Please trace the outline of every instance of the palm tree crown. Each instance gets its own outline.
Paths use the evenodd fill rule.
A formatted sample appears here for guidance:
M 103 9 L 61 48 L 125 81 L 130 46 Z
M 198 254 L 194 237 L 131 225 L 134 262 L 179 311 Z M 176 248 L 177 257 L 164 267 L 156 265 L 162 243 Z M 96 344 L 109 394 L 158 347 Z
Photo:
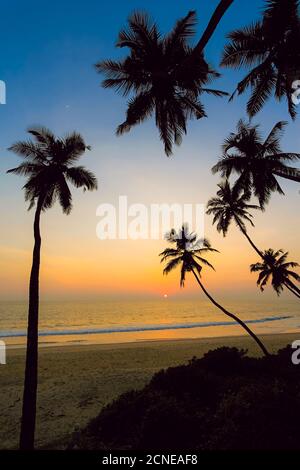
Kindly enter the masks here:
M 264 261 L 250 265 L 251 272 L 259 272 L 259 276 L 256 284 L 261 288 L 262 292 L 270 279 L 272 286 L 279 296 L 283 290 L 284 286 L 288 287 L 299 296 L 300 292 L 297 286 L 293 283 L 291 279 L 296 280 L 298 283 L 300 280 L 300 276 L 289 268 L 294 268 L 299 266 L 299 264 L 295 262 L 288 262 L 287 260 L 288 252 L 284 252 L 283 250 L 274 251 L 273 249 L 269 249 L 263 253 Z
M 223 154 L 220 160 L 212 169 L 213 173 L 220 172 L 222 177 L 229 178 L 232 172 L 236 172 L 239 176 L 236 183 L 238 187 L 243 189 L 247 193 L 253 192 L 259 201 L 261 208 L 264 208 L 273 192 L 284 193 L 276 178 L 278 176 L 296 181 L 300 181 L 300 170 L 296 168 L 292 168 L 286 165 L 286 162 L 292 161 L 300 159 L 300 154 L 296 153 L 283 153 L 280 145 L 280 141 L 285 122 L 279 122 L 275 125 L 265 141 L 260 134 L 258 125 L 252 125 L 239 120 L 236 133 L 231 133 L 228 138 L 224 141 L 223 148 Z
M 210 252 L 217 252 L 217 250 L 213 249 L 207 239 L 197 239 L 197 235 L 194 233 L 189 233 L 187 225 L 183 225 L 177 234 L 174 228 L 166 235 L 166 239 L 171 243 L 175 245 L 175 248 L 167 248 L 159 255 L 161 258 L 161 262 L 167 262 L 163 272 L 167 274 L 180 265 L 181 269 L 180 284 L 182 288 L 184 286 L 186 273 L 195 270 L 201 277 L 202 265 L 207 266 L 213 269 L 215 268 L 203 256 L 203 255 Z
M 266 0 L 266 7 L 261 20 L 243 28 L 231 32 L 228 37 L 230 41 L 225 47 L 221 65 L 238 69 L 245 66 L 252 69 L 238 85 L 236 91 L 241 94 L 250 87 L 252 92 L 246 108 L 250 118 L 258 113 L 272 93 L 278 99 L 287 98 L 290 115 L 295 119 L 296 109 L 292 99 L 292 83 L 300 77 L 300 29 L 299 0 Z
M 226 236 L 231 222 L 235 221 L 238 226 L 245 231 L 246 231 L 245 221 L 248 221 L 253 227 L 254 225 L 252 220 L 253 216 L 249 211 L 251 209 L 260 209 L 259 206 L 248 204 L 250 197 L 244 191 L 241 195 L 241 189 L 236 185 L 231 188 L 230 183 L 226 180 L 218 185 L 219 189 L 217 192 L 217 197 L 214 197 L 209 200 L 207 206 L 207 215 L 214 214 L 213 223 L 218 225 L 216 225 L 218 232 L 222 232 L 224 236 Z
M 29 210 L 33 207 L 38 199 L 42 200 L 41 205 L 42 211 L 51 208 L 56 200 L 58 199 L 63 211 L 67 214 L 72 210 L 72 196 L 68 185 L 68 181 L 78 188 L 82 186 L 84 190 L 93 190 L 97 188 L 97 182 L 96 177 L 82 166 L 72 166 L 89 147 L 85 143 L 81 135 L 75 132 L 66 136 L 65 138 L 56 138 L 50 130 L 42 128 L 29 129 L 28 132 L 33 136 L 34 140 L 20 141 L 8 148 L 26 160 L 17 167 L 9 170 L 8 173 L 13 173 L 28 177 L 26 184 L 24 185 L 25 195 L 25 200 L 29 202 Z
M 182 142 L 182 135 L 186 133 L 186 124 L 189 117 L 199 119 L 206 116 L 204 108 L 199 99 L 203 92 L 211 93 L 220 96 L 228 94 L 220 91 L 203 88 L 204 85 L 219 75 L 211 69 L 204 59 L 202 50 L 193 55 L 193 50 L 188 41 L 194 36 L 196 19 L 195 11 L 190 11 L 187 16 L 177 22 L 172 31 L 167 35 L 163 37 L 160 33 L 156 24 L 152 22 L 146 14 L 140 13 L 134 13 L 128 20 L 129 28 L 120 32 L 116 47 L 127 47 L 131 50 L 127 57 L 119 61 L 105 60 L 96 64 L 97 71 L 104 74 L 107 78 L 101 84 L 106 88 L 114 88 L 125 96 L 132 95 L 128 103 L 126 119 L 117 129 L 117 134 L 121 134 L 130 130 L 133 126 L 142 122 L 150 116 L 155 115 L 155 121 L 160 133 L 160 137 L 164 144 L 165 152 L 168 156 L 172 154 L 172 147 L 174 143 L 178 145 Z

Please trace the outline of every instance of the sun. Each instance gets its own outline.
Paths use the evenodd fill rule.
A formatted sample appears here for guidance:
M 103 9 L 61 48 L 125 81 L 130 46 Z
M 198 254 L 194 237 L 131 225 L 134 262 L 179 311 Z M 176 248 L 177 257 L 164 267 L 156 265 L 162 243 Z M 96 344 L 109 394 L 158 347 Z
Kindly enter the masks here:
M 164 294 L 163 296 L 165 299 L 168 298 L 168 294 Z

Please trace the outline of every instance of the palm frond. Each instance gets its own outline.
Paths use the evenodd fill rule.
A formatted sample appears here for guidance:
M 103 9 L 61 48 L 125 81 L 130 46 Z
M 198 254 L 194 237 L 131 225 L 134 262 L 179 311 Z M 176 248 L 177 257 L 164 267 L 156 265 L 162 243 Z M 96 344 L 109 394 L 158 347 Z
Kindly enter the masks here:
M 275 88 L 276 82 L 276 76 L 273 70 L 271 68 L 265 72 L 260 74 L 256 81 L 250 98 L 247 104 L 247 112 L 250 118 L 254 117 L 261 109 L 267 100 L 271 95 Z
M 45 161 L 45 156 L 41 149 L 36 144 L 31 141 L 19 141 L 14 144 L 8 148 L 8 150 L 13 152 L 19 156 L 23 157 L 24 158 L 32 159 L 34 161 L 41 162 Z
M 65 214 L 69 214 L 71 212 L 72 208 L 72 196 L 69 188 L 64 177 L 62 176 L 58 179 L 57 186 L 57 197 L 58 195 L 59 202 Z
M 264 143 L 264 147 L 267 149 L 272 145 L 276 144 L 276 149 L 278 149 L 274 152 L 272 150 L 272 153 L 278 153 L 280 152 L 280 145 L 279 147 L 280 140 L 283 136 L 284 132 L 284 128 L 289 124 L 285 121 L 281 121 L 275 124 L 275 125 L 269 134 Z
M 168 274 L 179 265 L 182 261 L 181 256 L 176 257 L 178 258 L 174 258 L 168 262 L 166 266 L 163 271 L 163 274 L 166 275 Z
M 130 100 L 129 99 L 128 106 L 126 116 L 126 121 L 118 126 L 116 133 L 119 135 L 129 131 L 131 127 L 143 121 L 152 114 L 154 108 L 154 104 L 152 92 L 151 91 L 145 92 L 139 94 Z
M 44 168 L 42 164 L 32 163 L 26 162 L 21 164 L 17 167 L 6 171 L 8 172 L 6 173 L 13 173 L 22 176 L 27 176 L 33 174 L 38 174 Z
M 260 60 L 264 60 L 266 53 L 262 39 L 262 30 L 260 22 L 250 24 L 243 29 L 233 31 L 228 35 L 229 43 L 225 45 L 221 61 L 221 66 L 239 68 L 246 66 L 253 66 Z
M 86 190 L 93 191 L 91 190 L 96 190 L 98 186 L 96 177 L 95 176 L 92 172 L 86 169 L 82 166 L 77 166 L 79 167 L 72 167 L 67 169 L 66 172 L 66 177 L 71 181 L 74 186 L 78 188 L 83 187 L 85 191 Z

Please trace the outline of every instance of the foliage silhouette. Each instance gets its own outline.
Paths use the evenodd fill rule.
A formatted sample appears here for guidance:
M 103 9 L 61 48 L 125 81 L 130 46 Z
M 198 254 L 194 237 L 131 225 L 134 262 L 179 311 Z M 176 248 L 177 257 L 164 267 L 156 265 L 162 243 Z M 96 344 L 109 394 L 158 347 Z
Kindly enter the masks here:
M 300 386 L 299 377 L 291 360 L 292 348 L 287 348 L 274 355 L 252 358 L 246 356 L 246 351 L 233 348 L 221 348 L 206 353 L 202 359 L 193 358 L 188 364 L 162 370 L 154 375 L 149 384 L 139 391 L 129 391 L 107 406 L 79 433 L 70 442 L 69 449 L 152 450 L 226 450 L 259 450 L 298 449 L 300 436 L 298 421 L 300 417 Z
M 250 119 L 259 112 L 273 93 L 277 100 L 287 99 L 289 112 L 292 118 L 296 118 L 296 107 L 292 99 L 293 90 L 292 86 L 293 82 L 300 79 L 300 29 L 299 0 L 267 0 L 265 9 L 261 19 L 241 29 L 235 30 L 228 35 L 229 41 L 224 50 L 221 65 L 227 67 L 238 69 L 242 67 L 247 67 L 251 70 L 238 85 L 236 91 L 240 95 L 251 87 L 251 95 L 247 104 L 247 111 Z
M 238 177 L 236 184 L 248 194 L 252 193 L 258 198 L 261 208 L 264 209 L 274 191 L 284 195 L 284 193 L 276 178 L 278 176 L 295 181 L 300 182 L 300 169 L 286 166 L 286 162 L 294 161 L 300 159 L 300 154 L 296 153 L 283 153 L 280 146 L 280 141 L 286 122 L 278 122 L 273 128 L 267 138 L 263 140 L 259 131 L 259 126 L 246 123 L 241 119 L 238 123 L 236 133 L 231 133 L 227 139 L 223 142 L 223 154 L 219 161 L 212 169 L 213 173 L 220 172 L 222 177 L 229 178 L 232 173 L 237 173 Z
M 284 252 L 282 249 L 275 252 L 274 250 L 268 249 L 263 254 L 263 262 L 252 264 L 250 268 L 252 272 L 259 272 L 259 276 L 256 284 L 261 288 L 262 292 L 270 279 L 271 281 L 272 287 L 279 296 L 283 290 L 284 286 L 290 290 L 295 295 L 300 299 L 300 290 L 291 279 L 300 282 L 300 276 L 295 272 L 290 269 L 292 268 L 299 267 L 299 264 L 295 262 L 287 261 L 288 252 Z
M 112 88 L 126 96 L 130 95 L 125 121 L 117 129 L 117 135 L 127 132 L 134 126 L 155 115 L 155 120 L 167 156 L 171 156 L 173 144 L 180 145 L 183 134 L 186 134 L 188 119 L 193 118 L 199 119 L 206 116 L 205 110 L 200 98 L 203 93 L 209 93 L 218 96 L 228 95 L 224 92 L 205 87 L 214 79 L 219 76 L 208 64 L 204 57 L 203 50 L 225 12 L 234 0 L 221 0 L 198 44 L 193 48 L 189 43 L 195 33 L 196 17 L 195 11 L 191 11 L 183 18 L 178 21 L 170 33 L 163 37 L 159 31 L 157 25 L 150 20 L 147 14 L 139 12 L 134 13 L 128 20 L 128 28 L 120 32 L 116 46 L 121 48 L 126 47 L 130 49 L 129 55 L 120 61 L 106 60 L 96 63 L 96 69 L 106 77 L 102 84 L 106 88 Z
M 228 179 L 218 185 L 217 197 L 214 197 L 209 200 L 207 206 L 207 215 L 214 214 L 213 224 L 216 224 L 218 232 L 222 232 L 225 237 L 227 233 L 231 222 L 234 221 L 253 248 L 264 262 L 253 264 L 250 271 L 262 271 L 263 273 L 259 276 L 258 285 L 263 289 L 270 276 L 272 279 L 272 285 L 279 296 L 284 286 L 295 295 L 299 298 L 300 292 L 298 288 L 290 279 L 291 277 L 299 282 L 300 278 L 296 273 L 289 270 L 290 267 L 298 267 L 297 263 L 286 263 L 287 252 L 279 262 L 275 261 L 278 256 L 283 254 L 282 250 L 276 253 L 271 249 L 264 252 L 259 249 L 254 243 L 247 232 L 245 222 L 249 222 L 253 227 L 252 214 L 248 211 L 251 209 L 261 209 L 257 206 L 249 204 L 250 194 L 245 192 L 236 184 L 231 188 Z

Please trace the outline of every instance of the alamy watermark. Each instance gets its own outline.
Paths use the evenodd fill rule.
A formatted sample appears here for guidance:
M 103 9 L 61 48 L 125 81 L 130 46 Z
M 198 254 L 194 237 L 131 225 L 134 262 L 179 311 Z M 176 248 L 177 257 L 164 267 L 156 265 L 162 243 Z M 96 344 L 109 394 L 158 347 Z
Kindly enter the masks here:
M 6 104 L 6 83 L 2 80 L 0 80 L 0 104 Z
M 292 348 L 295 349 L 295 350 L 292 355 L 291 359 L 293 364 L 295 365 L 299 365 L 300 363 L 300 340 L 295 340 L 292 344 Z
M 191 231 L 195 231 L 200 239 L 204 239 L 204 222 L 205 204 L 183 204 L 175 203 L 169 204 L 165 203 L 145 205 L 140 203 L 128 204 L 128 197 L 119 195 L 118 206 L 108 203 L 99 204 L 95 214 L 100 218 L 96 228 L 97 237 L 102 240 L 110 239 L 111 240 L 136 240 L 140 239 L 145 240 L 151 239 L 155 240 L 164 239 L 166 233 L 170 231 L 173 227 L 178 228 L 184 223 L 188 225 Z
M 291 98 L 292 96 L 292 101 L 294 105 L 299 105 L 300 103 L 300 80 L 295 80 L 292 85 L 292 90 L 294 90 L 292 93 Z
M 0 365 L 5 365 L 6 363 L 6 345 L 4 341 L 0 340 Z

